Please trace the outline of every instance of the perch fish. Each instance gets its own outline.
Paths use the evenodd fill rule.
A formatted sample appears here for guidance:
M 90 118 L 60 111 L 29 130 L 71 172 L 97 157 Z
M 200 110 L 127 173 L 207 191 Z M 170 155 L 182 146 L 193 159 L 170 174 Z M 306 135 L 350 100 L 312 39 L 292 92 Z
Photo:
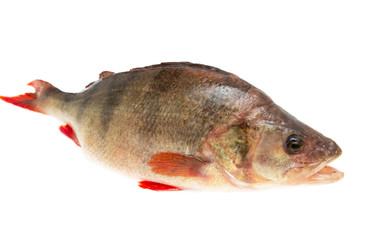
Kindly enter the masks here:
M 34 111 L 53 116 L 65 123 L 59 130 L 76 143 L 90 157 L 140 180 L 139 186 L 146 189 L 157 190 L 180 190 L 189 189 L 204 190 L 256 188 L 268 186 L 325 183 L 331 183 L 343 178 L 343 173 L 327 165 L 341 155 L 341 150 L 335 142 L 301 122 L 274 103 L 265 93 L 235 75 L 213 67 L 185 62 L 168 63 L 133 69 L 127 72 L 115 73 L 106 71 L 101 73 L 99 80 L 92 83 L 79 93 L 67 93 L 42 80 L 34 81 L 28 84 L 35 88 L 35 92 L 12 97 L 0 97 L 3 101 Z

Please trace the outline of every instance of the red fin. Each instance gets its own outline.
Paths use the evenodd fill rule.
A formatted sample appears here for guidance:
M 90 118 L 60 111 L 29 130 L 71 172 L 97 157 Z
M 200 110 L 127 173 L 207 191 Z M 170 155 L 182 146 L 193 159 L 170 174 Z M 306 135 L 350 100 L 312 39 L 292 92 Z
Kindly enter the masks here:
M 115 74 L 116 73 L 108 71 L 104 71 L 100 73 L 99 76 L 99 80 L 101 80 L 105 78 L 109 77 Z
M 4 101 L 23 108 L 33 111 L 41 113 L 44 113 L 39 109 L 37 108 L 37 104 L 38 98 L 43 90 L 46 88 L 53 87 L 51 84 L 41 80 L 36 80 L 31 82 L 27 85 L 29 85 L 35 88 L 35 93 L 25 93 L 25 94 L 13 97 L 8 97 L 0 96 L 0 99 Z
M 139 187 L 144 188 L 142 189 L 147 189 L 155 191 L 179 191 L 184 190 L 173 186 L 168 185 L 155 182 L 147 181 L 140 181 L 139 183 Z
M 8 97 L 0 96 L 0 99 L 4 101 L 20 107 L 27 109 L 32 111 L 39 112 L 31 103 L 36 99 L 36 95 L 33 93 L 25 93 L 25 94 L 13 97 Z
M 84 87 L 87 89 L 88 88 L 96 82 L 92 82 L 90 83 Z
M 152 156 L 148 164 L 151 167 L 152 171 L 158 174 L 170 176 L 177 176 L 190 177 L 201 176 L 201 168 L 207 164 L 208 162 L 196 157 L 190 156 L 185 156 L 180 154 L 174 153 L 159 153 Z
M 75 133 L 71 126 L 69 124 L 65 124 L 67 125 L 61 126 L 60 125 L 59 130 L 66 136 L 75 142 L 77 146 L 81 147 L 81 146 Z

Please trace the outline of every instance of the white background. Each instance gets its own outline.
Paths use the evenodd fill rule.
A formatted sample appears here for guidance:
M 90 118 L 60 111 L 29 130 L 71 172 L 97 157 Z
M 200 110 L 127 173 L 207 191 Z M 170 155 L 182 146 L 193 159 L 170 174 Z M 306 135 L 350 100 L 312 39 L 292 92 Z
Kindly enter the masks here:
M 12 96 L 29 91 L 25 84 L 37 78 L 48 81 L 65 91 L 77 92 L 83 89 L 85 85 L 97 79 L 100 72 L 106 70 L 118 72 L 167 61 L 188 61 L 215 66 L 236 74 L 266 92 L 277 103 L 301 120 L 336 141 L 343 150 L 343 155 L 331 165 L 345 172 L 345 178 L 339 182 L 328 185 L 280 188 L 266 190 L 233 192 L 154 192 L 138 188 L 135 181 L 86 159 L 79 148 L 58 131 L 59 122 L 50 117 L 28 111 L 0 102 L 0 239 L 254 239 L 369 239 L 368 107 L 369 53 L 369 9 L 367 1 L 168 1 L 34 1 L 0 1 L 0 95 Z

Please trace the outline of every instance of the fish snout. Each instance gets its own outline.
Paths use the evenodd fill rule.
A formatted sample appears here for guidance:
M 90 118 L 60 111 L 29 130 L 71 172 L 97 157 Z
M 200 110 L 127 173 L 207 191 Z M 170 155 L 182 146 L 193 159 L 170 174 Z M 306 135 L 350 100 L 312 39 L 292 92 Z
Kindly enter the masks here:
M 327 138 L 323 139 L 320 139 L 320 141 L 316 143 L 315 150 L 312 154 L 312 159 L 311 164 L 310 164 L 305 167 L 310 168 L 314 171 L 318 170 L 325 166 L 336 159 L 342 154 L 342 150 L 341 149 L 336 142 L 331 139 Z
M 342 154 L 342 150 L 341 149 L 336 142 L 329 138 L 321 138 L 320 141 L 317 142 L 318 148 L 320 148 L 324 155 L 325 155 L 325 159 L 329 159 L 335 157 L 335 158 Z
M 329 156 L 328 158 L 328 162 L 330 162 L 334 160 L 339 157 L 342 153 L 342 151 L 340 147 L 339 147 L 337 143 L 330 139 L 328 140 L 330 140 L 330 144 L 328 149 L 329 153 L 328 156 Z
M 320 136 L 315 139 L 315 140 L 312 145 L 313 154 L 312 154 L 316 160 L 320 159 L 324 161 L 329 159 L 338 157 L 342 152 L 341 148 L 338 146 L 336 142 L 329 138 L 323 137 L 324 136 Z

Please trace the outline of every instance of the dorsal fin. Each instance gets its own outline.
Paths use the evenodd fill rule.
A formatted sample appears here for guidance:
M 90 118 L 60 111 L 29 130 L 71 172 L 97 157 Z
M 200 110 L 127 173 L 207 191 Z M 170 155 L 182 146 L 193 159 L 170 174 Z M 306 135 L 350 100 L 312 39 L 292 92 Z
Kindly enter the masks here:
M 136 68 L 131 69 L 130 71 L 136 71 L 152 69 L 165 68 L 189 68 L 201 70 L 206 70 L 222 74 L 230 75 L 234 75 L 230 73 L 222 70 L 218 68 L 206 65 L 192 63 L 190 62 L 162 62 L 164 63 L 148 66 L 144 67 Z
M 99 76 L 99 80 L 102 80 L 109 77 L 114 75 L 116 73 L 109 71 L 104 71 L 100 73 Z

